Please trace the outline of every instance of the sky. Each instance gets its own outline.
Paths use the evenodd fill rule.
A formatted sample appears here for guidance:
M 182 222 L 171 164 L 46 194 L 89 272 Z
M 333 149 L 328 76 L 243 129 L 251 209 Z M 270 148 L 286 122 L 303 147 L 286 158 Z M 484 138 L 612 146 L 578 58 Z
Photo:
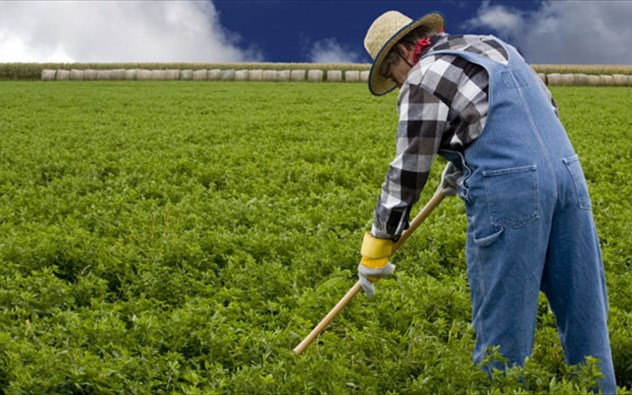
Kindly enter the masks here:
M 508 1 L 475 0 L 397 1 L 323 0 L 158 0 L 85 0 L 75 1 L 53 0 L 0 0 L 0 62 L 255 62 L 369 63 L 371 59 L 363 48 L 364 35 L 375 18 L 389 10 L 397 10 L 413 19 L 438 10 L 446 18 L 446 32 L 453 34 L 493 34 L 516 46 L 531 64 L 632 64 L 632 0 L 530 0 Z

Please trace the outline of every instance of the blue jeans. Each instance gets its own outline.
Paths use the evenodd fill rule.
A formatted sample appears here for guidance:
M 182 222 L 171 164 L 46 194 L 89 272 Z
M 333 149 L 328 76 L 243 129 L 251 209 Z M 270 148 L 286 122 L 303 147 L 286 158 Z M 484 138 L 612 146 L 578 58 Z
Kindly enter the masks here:
M 483 204 L 466 204 L 469 219 L 467 244 L 468 278 L 471 289 L 473 323 L 476 333 L 474 359 L 478 364 L 485 355 L 488 346 L 500 346 L 501 353 L 513 364 L 522 365 L 526 357 L 531 354 L 536 323 L 539 291 L 544 292 L 556 317 L 559 336 L 568 364 L 582 363 L 590 355 L 600 359 L 600 367 L 606 378 L 602 380 L 600 389 L 605 393 L 616 393 L 607 324 L 607 296 L 600 247 L 590 208 L 590 200 L 581 168 L 576 156 L 561 160 L 557 177 L 558 183 L 566 184 L 565 193 L 558 192 L 556 201 L 551 198 L 552 183 L 532 166 L 488 172 L 484 175 L 484 191 Z

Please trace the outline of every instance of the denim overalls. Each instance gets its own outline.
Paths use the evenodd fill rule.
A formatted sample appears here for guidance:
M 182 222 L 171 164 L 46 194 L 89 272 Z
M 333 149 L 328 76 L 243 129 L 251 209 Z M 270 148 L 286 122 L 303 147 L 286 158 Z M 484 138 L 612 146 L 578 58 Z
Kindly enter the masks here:
M 424 56 L 442 53 L 456 55 L 485 68 L 489 75 L 489 111 L 483 133 L 463 154 L 442 150 L 438 153 L 456 164 L 463 172 L 457 192 L 465 203 L 468 222 L 466 250 L 468 279 L 471 290 L 473 325 L 477 336 L 473 356 L 477 364 L 484 357 L 488 346 L 500 346 L 501 353 L 513 364 L 523 365 L 525 358 L 531 354 L 536 322 L 539 290 L 544 292 L 555 315 L 562 346 L 568 364 L 582 363 L 589 354 L 598 358 L 605 377 L 599 384 L 603 393 L 615 393 L 616 387 L 607 324 L 607 298 L 604 273 L 599 242 L 592 215 L 590 198 L 581 165 L 538 77 L 514 48 L 498 40 L 509 54 L 509 64 L 503 65 L 481 55 L 462 51 L 432 51 Z

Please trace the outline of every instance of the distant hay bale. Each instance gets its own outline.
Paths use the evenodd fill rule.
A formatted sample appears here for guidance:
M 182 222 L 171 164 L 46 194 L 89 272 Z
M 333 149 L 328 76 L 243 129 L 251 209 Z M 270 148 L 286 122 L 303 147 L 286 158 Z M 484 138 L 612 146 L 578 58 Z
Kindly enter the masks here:
M 538 76 L 543 83 L 546 84 L 547 82 L 546 74 L 544 73 L 537 73 Z
M 84 73 L 84 80 L 91 80 L 89 81 L 97 80 L 97 77 L 98 71 L 93 69 L 86 69 Z
M 80 81 L 85 79 L 85 70 L 73 69 L 71 69 L 70 72 L 69 79 L 72 80 L 78 80 Z
M 248 73 L 248 80 L 251 81 L 261 81 L 262 79 L 263 70 L 249 70 Z
M 323 71 L 321 70 L 309 70 L 307 74 L 307 80 L 310 82 L 322 82 L 323 80 Z
M 113 69 L 115 70 L 111 70 L 111 79 L 114 80 L 125 80 L 126 74 L 126 70 L 124 69 Z
M 552 86 L 561 85 L 561 74 L 557 73 L 552 73 L 547 75 L 547 80 L 549 85 L 554 85 Z
M 575 74 L 575 85 L 582 86 L 588 85 L 588 77 L 586 74 L 578 73 L 580 74 Z
M 151 78 L 151 71 L 146 69 L 139 69 L 137 75 L 137 80 L 144 80 L 142 81 L 150 80 Z
M 628 77 L 627 75 L 619 74 L 615 74 L 611 77 L 613 77 L 613 84 L 616 86 L 627 86 L 628 84 Z
M 58 69 L 56 73 L 56 80 L 69 80 L 70 71 L 61 69 Z
M 179 80 L 180 78 L 180 70 L 174 69 L 170 69 L 168 70 L 164 70 L 164 79 L 167 80 Z
M 219 69 L 210 69 L 212 70 L 208 70 L 207 76 L 208 80 L 214 81 L 219 80 L 220 80 L 221 70 Z
M 571 86 L 575 85 L 575 74 L 561 74 L 560 77 L 560 84 L 564 86 Z
M 222 70 L 220 73 L 220 80 L 223 81 L 231 81 L 235 80 L 235 70 Z
M 360 71 L 354 70 L 349 70 L 345 71 L 345 81 L 348 82 L 359 82 L 360 80 Z
M 56 70 L 47 69 L 43 69 L 45 70 L 42 70 L 41 79 L 45 81 L 50 81 L 55 80 L 56 76 Z
M 234 73 L 234 81 L 247 81 L 248 79 L 248 70 L 236 70 Z
M 343 78 L 342 77 L 342 71 L 340 70 L 329 70 L 327 73 L 327 81 L 330 82 L 342 82 Z
M 291 70 L 290 73 L 290 80 L 293 81 L 305 81 L 306 74 L 306 70 Z
M 137 69 L 129 69 L 125 70 L 125 80 L 137 80 L 139 70 Z
M 368 82 L 369 74 L 370 72 L 367 70 L 363 71 L 361 71 L 360 76 L 361 82 Z
M 601 85 L 601 79 L 599 75 L 588 75 L 587 78 L 587 85 L 592 86 L 597 86 Z
M 262 80 L 265 81 L 277 81 L 277 74 L 278 74 L 276 70 L 263 70 L 262 73 Z
M 193 72 L 193 71 L 188 69 L 186 70 L 181 70 L 180 73 L 180 79 L 183 80 L 192 80 Z
M 200 81 L 207 80 L 208 78 L 208 74 L 207 70 L 194 70 L 192 74 L 192 79 L 195 81 Z
M 158 81 L 167 79 L 166 78 L 166 72 L 165 70 L 153 69 L 155 70 L 151 70 L 151 80 L 158 80 Z
M 601 85 L 606 86 L 613 86 L 614 84 L 614 79 L 612 75 L 600 75 L 600 81 Z
M 282 82 L 290 81 L 290 70 L 281 70 L 277 71 L 277 81 Z
M 96 79 L 99 80 L 111 80 L 112 78 L 112 71 L 110 70 L 97 70 L 97 75 Z

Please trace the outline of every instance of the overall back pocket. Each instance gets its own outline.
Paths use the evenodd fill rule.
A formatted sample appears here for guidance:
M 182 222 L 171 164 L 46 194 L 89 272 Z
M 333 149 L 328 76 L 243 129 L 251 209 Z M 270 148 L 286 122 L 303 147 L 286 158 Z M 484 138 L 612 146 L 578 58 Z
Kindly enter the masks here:
M 540 215 L 540 211 L 536 165 L 484 171 L 483 175 L 485 191 L 490 214 L 490 221 L 494 226 L 508 228 L 519 228 L 537 220 Z

